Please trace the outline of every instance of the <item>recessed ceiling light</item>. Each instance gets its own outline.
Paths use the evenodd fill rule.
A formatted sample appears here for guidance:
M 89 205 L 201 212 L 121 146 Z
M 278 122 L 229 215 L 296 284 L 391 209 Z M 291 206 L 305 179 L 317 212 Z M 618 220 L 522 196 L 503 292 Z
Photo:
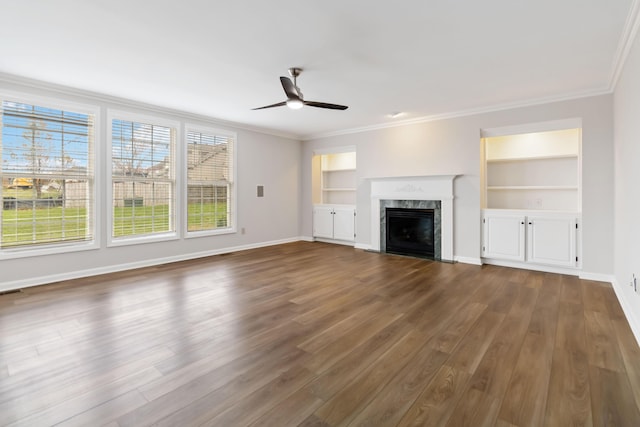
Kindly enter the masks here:
M 403 115 L 405 113 L 401 112 L 393 112 L 389 114 L 389 117 L 392 118 L 396 118 Z

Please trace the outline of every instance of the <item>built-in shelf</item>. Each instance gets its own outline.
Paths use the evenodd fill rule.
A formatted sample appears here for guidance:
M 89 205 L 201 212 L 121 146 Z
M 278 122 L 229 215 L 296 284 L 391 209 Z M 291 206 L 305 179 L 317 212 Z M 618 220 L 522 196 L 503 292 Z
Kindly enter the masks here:
M 314 200 L 314 203 L 319 204 L 355 205 L 356 199 L 356 160 L 355 151 L 339 151 L 341 152 L 323 154 L 318 156 L 319 158 L 318 182 L 319 186 L 317 196 Z
M 576 190 L 579 188 L 576 186 L 489 186 L 486 190 L 493 191 L 520 190 L 530 191 L 533 190 Z
M 324 172 L 330 172 L 347 171 L 356 171 L 356 168 L 334 168 L 330 169 L 326 169 L 322 171 Z
M 558 159 L 568 158 L 569 159 L 577 159 L 579 154 L 565 154 L 563 155 L 549 155 L 535 156 L 523 157 L 501 158 L 494 158 L 485 160 L 487 163 L 510 162 L 523 162 L 539 160 Z
M 483 138 L 484 180 L 483 209 L 511 209 L 580 211 L 581 206 L 580 187 L 580 128 Z

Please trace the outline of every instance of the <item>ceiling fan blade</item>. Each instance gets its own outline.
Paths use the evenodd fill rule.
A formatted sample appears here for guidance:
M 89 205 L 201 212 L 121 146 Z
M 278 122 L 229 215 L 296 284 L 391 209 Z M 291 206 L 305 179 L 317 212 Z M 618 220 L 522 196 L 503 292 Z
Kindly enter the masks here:
M 349 107 L 347 106 L 320 102 L 308 101 L 303 101 L 305 105 L 306 105 L 314 107 L 330 109 L 339 110 L 345 110 Z
M 298 91 L 293 83 L 289 78 L 281 76 L 280 79 L 283 88 L 289 100 L 290 99 L 299 99 L 300 95 Z
M 269 108 L 284 106 L 286 105 L 286 103 L 285 101 L 265 106 L 251 109 L 253 110 L 257 110 Z

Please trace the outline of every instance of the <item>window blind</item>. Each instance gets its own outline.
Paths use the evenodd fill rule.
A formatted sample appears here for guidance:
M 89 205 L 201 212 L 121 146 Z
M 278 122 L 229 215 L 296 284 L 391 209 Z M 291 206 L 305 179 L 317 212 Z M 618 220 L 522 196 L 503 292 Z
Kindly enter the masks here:
M 187 131 L 187 230 L 190 232 L 222 229 L 232 228 L 233 162 L 234 138 L 227 135 L 194 131 Z
M 35 246 L 67 242 L 90 241 L 94 239 L 93 211 L 94 162 L 94 115 L 4 100 L 0 111 L 1 125 L 0 150 L 2 160 L 0 193 L 2 197 L 0 248 Z
M 153 235 L 175 231 L 175 187 L 174 158 L 175 130 L 169 127 L 118 119 L 113 119 L 112 124 L 111 140 L 112 182 L 112 237 L 122 239 L 133 236 Z

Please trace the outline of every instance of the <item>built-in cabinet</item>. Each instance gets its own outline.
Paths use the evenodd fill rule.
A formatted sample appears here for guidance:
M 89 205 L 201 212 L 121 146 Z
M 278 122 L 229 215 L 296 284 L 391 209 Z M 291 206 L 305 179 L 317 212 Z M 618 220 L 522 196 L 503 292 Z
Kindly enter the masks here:
M 515 261 L 526 263 L 530 265 L 542 265 L 558 267 L 578 268 L 580 264 L 577 248 L 580 232 L 579 225 L 580 219 L 575 213 L 541 212 L 520 212 L 493 210 L 485 210 L 483 214 L 483 241 L 482 256 L 491 259 Z
M 313 200 L 314 204 L 313 211 L 313 238 L 332 241 L 339 243 L 355 242 L 356 166 L 356 155 L 354 147 L 345 147 L 334 152 L 316 154 L 313 160 Z
M 555 130 L 499 135 L 486 135 L 482 140 L 483 168 L 482 219 L 482 257 L 485 262 L 500 263 L 527 268 L 542 266 L 576 269 L 580 267 L 581 169 L 581 130 L 578 126 L 564 129 L 555 122 Z
M 354 206 L 345 206 L 315 205 L 313 212 L 313 237 L 351 242 L 355 241 L 355 218 L 356 212 Z
M 525 229 L 526 217 L 520 213 L 496 213 L 485 211 L 482 219 L 483 225 L 483 241 L 482 256 L 485 257 L 518 261 L 525 261 Z

